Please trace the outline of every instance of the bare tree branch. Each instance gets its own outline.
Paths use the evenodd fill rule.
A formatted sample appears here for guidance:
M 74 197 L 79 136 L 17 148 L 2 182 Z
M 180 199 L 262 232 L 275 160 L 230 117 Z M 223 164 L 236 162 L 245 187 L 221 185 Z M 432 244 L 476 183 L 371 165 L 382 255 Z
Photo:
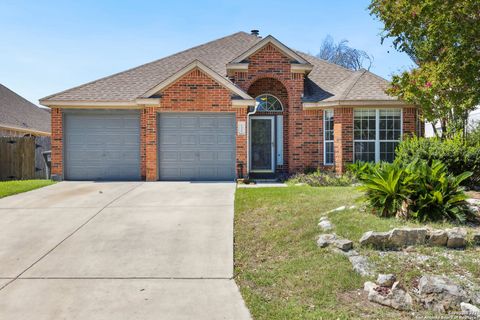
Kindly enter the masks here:
M 348 40 L 342 40 L 336 44 L 333 39 L 329 34 L 324 40 L 317 55 L 317 57 L 342 66 L 349 69 L 354 70 L 358 70 L 362 68 L 369 70 L 373 63 L 374 58 L 365 52 L 365 51 L 353 48 L 348 45 Z

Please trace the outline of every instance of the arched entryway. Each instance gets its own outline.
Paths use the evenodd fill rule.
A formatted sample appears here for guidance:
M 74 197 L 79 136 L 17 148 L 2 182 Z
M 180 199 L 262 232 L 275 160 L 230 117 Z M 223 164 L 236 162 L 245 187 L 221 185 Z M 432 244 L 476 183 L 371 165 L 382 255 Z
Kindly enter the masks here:
M 286 170 L 286 157 L 284 157 L 287 146 L 285 137 L 287 136 L 288 106 L 288 95 L 287 90 L 283 84 L 279 80 L 272 78 L 260 78 L 252 83 L 248 90 L 249 95 L 255 98 L 257 102 L 256 110 L 251 110 L 249 118 L 249 149 L 248 156 L 249 164 L 248 168 L 250 177 L 255 178 L 274 178 Z

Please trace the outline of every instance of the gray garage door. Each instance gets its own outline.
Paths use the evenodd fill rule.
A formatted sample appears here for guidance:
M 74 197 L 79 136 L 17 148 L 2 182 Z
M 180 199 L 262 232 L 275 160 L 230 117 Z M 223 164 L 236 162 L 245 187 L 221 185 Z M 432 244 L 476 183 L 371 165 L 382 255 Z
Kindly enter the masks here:
M 139 112 L 135 110 L 124 111 L 120 110 L 79 110 L 77 111 L 66 112 L 64 120 L 64 152 L 65 162 L 64 167 L 65 178 L 71 180 L 140 180 L 140 123 Z
M 226 113 L 161 113 L 159 117 L 159 139 L 158 156 L 159 162 L 159 179 L 164 180 L 235 180 L 235 115 Z

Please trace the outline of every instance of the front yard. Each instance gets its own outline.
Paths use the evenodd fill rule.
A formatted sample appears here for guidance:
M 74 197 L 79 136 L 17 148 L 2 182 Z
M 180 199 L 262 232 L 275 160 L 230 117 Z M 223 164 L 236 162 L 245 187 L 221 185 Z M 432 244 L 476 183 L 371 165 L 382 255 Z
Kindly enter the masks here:
M 12 181 L 0 181 L 0 198 L 16 194 L 25 192 L 46 186 L 50 185 L 54 183 L 52 180 L 16 180 Z
M 346 257 L 331 250 L 317 247 L 316 238 L 322 232 L 317 225 L 321 214 L 340 206 L 354 204 L 359 194 L 353 187 L 325 187 L 292 186 L 285 188 L 254 188 L 237 190 L 235 204 L 235 278 L 254 319 L 357 319 L 369 317 L 373 319 L 387 319 L 408 318 L 430 314 L 425 311 L 417 310 L 413 313 L 402 312 L 368 302 L 362 288 L 365 281 L 374 279 L 362 277 L 355 273 Z M 466 285 L 480 285 L 479 249 L 469 245 L 466 250 L 460 251 L 443 248 L 420 247 L 413 249 L 386 253 L 370 249 L 358 249 L 358 241 L 363 233 L 370 230 L 384 231 L 403 226 L 419 226 L 414 223 L 382 218 L 353 209 L 328 214 L 336 234 L 354 241 L 357 250 L 375 264 L 377 273 L 395 273 L 404 287 L 410 288 L 421 274 L 430 273 L 451 276 Z M 452 226 L 436 224 L 432 227 L 443 228 Z

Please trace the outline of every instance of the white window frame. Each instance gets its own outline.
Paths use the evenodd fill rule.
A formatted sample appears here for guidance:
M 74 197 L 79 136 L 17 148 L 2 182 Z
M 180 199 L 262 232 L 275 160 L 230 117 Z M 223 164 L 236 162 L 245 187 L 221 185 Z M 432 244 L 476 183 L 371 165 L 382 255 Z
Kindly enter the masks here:
M 258 110 L 258 112 L 267 112 L 280 113 L 284 111 L 284 107 L 283 104 L 279 98 L 274 95 L 267 93 L 263 94 L 261 94 L 256 97 L 255 100 L 259 99 L 260 97 L 264 96 L 268 97 L 268 96 L 272 97 L 277 100 L 281 108 L 281 110 Z
M 332 112 L 334 121 L 335 121 L 334 114 L 334 110 L 332 109 L 325 109 L 323 115 L 323 134 L 324 140 L 323 149 L 323 153 L 324 165 L 326 166 L 330 166 L 334 165 L 334 159 L 333 162 L 327 162 L 327 156 L 326 158 L 327 150 L 327 146 L 326 148 L 327 143 L 332 143 L 334 149 L 334 136 L 332 140 L 327 140 L 326 137 L 326 116 L 327 112 Z M 334 135 L 334 134 L 335 133 L 331 134 Z M 333 132 L 333 127 L 332 130 Z
M 353 154 L 354 162 L 356 162 L 355 155 L 356 155 L 355 150 L 355 142 L 375 142 L 375 163 L 380 162 L 380 146 L 381 142 L 400 142 L 403 137 L 403 109 L 399 108 L 361 108 L 367 110 L 375 110 L 375 140 L 367 140 L 363 139 L 355 140 L 355 132 L 353 132 Z M 384 139 L 380 140 L 380 110 L 400 110 L 400 136 L 398 140 L 392 140 Z M 355 110 L 359 110 L 358 108 L 354 109 L 353 116 L 353 122 L 355 122 Z M 355 128 L 352 129 L 355 131 Z

